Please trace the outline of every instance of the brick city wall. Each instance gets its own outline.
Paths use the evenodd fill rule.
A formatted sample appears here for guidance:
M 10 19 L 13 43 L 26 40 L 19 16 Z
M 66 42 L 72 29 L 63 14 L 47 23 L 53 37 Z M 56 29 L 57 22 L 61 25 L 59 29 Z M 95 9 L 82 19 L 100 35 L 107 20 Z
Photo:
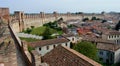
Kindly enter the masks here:
M 91 19 L 93 16 L 100 18 L 104 18 L 103 15 L 99 14 L 95 15 L 97 14 L 76 14 L 78 15 L 74 14 L 73 14 L 69 12 L 62 14 L 64 13 L 59 13 L 55 12 L 51 13 L 46 13 L 42 12 L 35 14 L 26 14 L 22 11 L 15 11 L 13 15 L 10 15 L 9 12 L 9 8 L 0 8 L 0 20 L 1 18 L 4 22 L 8 23 L 6 22 L 11 22 L 12 26 L 16 32 L 20 32 L 26 29 L 31 27 L 32 26 L 38 27 L 43 25 L 43 24 L 51 21 L 51 22 L 60 19 L 58 18 L 63 18 L 64 22 L 65 21 L 73 19 L 80 19 L 81 20 L 83 18 L 87 17 Z
M 87 17 L 91 19 L 93 16 L 95 16 L 99 18 L 103 18 L 103 15 L 99 14 L 99 15 L 83 15 L 79 14 L 79 15 L 67 13 L 66 14 L 62 14 L 55 12 L 52 13 L 54 14 L 46 14 L 43 12 L 38 13 L 40 14 L 24 14 L 24 12 L 20 11 L 15 12 L 11 17 L 10 15 L 10 19 L 13 24 L 12 24 L 15 31 L 17 32 L 21 32 L 21 31 L 31 27 L 32 26 L 38 27 L 43 25 L 43 24 L 52 21 L 50 22 L 57 20 L 61 18 L 63 18 L 64 22 L 65 21 L 73 19 L 78 19 L 82 20 L 82 18 L 86 18 Z
M 1 19 L 5 22 L 7 23 L 9 19 L 9 8 L 0 8 L 0 19 Z

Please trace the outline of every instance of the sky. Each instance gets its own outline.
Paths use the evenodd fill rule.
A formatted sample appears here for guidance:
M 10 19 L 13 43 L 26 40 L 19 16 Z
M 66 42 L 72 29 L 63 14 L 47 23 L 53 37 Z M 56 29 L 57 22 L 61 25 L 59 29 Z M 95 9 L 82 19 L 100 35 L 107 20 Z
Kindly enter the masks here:
M 73 12 L 79 12 L 94 13 L 101 13 L 102 11 L 109 12 L 113 11 L 118 12 L 120 12 L 120 0 L 0 0 L 0 7 L 8 7 L 10 9 L 10 13 L 14 13 L 14 11 L 24 11 L 26 13 L 41 13 L 39 12 L 52 13 L 54 11 L 56 11 L 60 13 Z

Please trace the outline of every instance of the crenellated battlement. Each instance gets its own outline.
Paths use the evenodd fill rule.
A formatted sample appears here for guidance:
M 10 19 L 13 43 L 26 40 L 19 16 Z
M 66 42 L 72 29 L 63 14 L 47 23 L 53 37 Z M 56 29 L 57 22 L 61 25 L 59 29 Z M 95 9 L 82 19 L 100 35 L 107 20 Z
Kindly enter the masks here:
M 15 43 L 16 51 L 17 52 L 16 55 L 17 59 L 16 59 L 18 63 L 17 62 L 18 66 L 30 66 L 32 65 L 31 61 L 31 57 L 32 58 L 27 49 L 27 45 L 26 44 L 25 46 L 26 42 L 21 42 L 19 38 L 16 36 L 16 32 L 20 32 L 32 26 L 38 27 L 43 25 L 43 24 L 47 23 L 51 21 L 52 22 L 59 19 L 59 18 L 63 18 L 64 21 L 73 19 L 77 19 L 81 20 L 81 19 L 86 17 L 91 18 L 94 16 L 92 15 L 77 14 L 73 14 L 69 12 L 65 13 L 59 13 L 55 11 L 56 12 L 51 13 L 47 13 L 41 12 L 37 14 L 26 14 L 22 11 L 15 11 L 13 15 L 10 15 L 9 12 L 9 8 L 0 8 L 0 20 L 2 20 L 2 21 L 7 23 L 8 21 L 8 27 L 11 35 Z M 93 15 L 100 18 L 103 18 L 103 16 L 101 15 Z M 10 65 L 13 66 L 15 65 Z
M 9 8 L 0 8 L 0 18 L 6 22 L 8 22 L 12 23 L 12 26 L 16 32 L 20 32 L 26 29 L 31 27 L 32 26 L 38 27 L 41 26 L 46 23 L 51 22 L 52 22 L 61 18 L 63 18 L 64 22 L 65 21 L 73 19 L 77 19 L 82 20 L 82 19 L 87 17 L 91 19 L 94 15 L 95 17 L 100 18 L 104 18 L 104 15 L 102 14 L 76 14 L 68 12 L 66 13 L 59 13 L 56 11 L 55 11 L 52 13 L 46 13 L 42 12 L 38 13 L 25 13 L 22 11 L 15 11 L 14 14 L 10 15 L 9 14 Z
M 93 14 L 88 15 L 90 14 L 73 14 L 69 12 L 65 13 L 59 13 L 55 11 L 52 13 L 45 13 L 43 12 L 31 14 L 25 14 L 24 12 L 20 11 L 15 11 L 13 15 L 9 17 L 11 17 L 11 19 L 15 19 L 15 18 L 20 20 L 20 22 L 23 18 L 24 20 L 27 19 L 39 19 L 37 18 L 44 20 L 45 19 L 54 18 L 54 20 L 56 20 L 62 17 L 65 21 L 68 20 L 72 19 L 71 18 L 75 19 L 76 17 L 76 20 L 79 16 L 79 19 L 87 17 L 90 18 L 94 16 L 101 18 L 103 18 L 103 15 L 101 14 L 91 15 Z M 18 13 L 19 13 L 19 14 L 18 15 Z
M 55 11 L 52 13 L 46 13 L 42 12 L 38 13 L 26 14 L 22 11 L 15 11 L 13 15 L 9 17 L 11 17 L 10 21 L 11 19 L 11 23 L 13 20 L 13 22 L 17 22 L 18 23 L 14 23 L 13 26 L 14 27 L 16 32 L 20 32 L 26 29 L 31 27 L 32 26 L 38 27 L 41 26 L 46 23 L 51 22 L 52 22 L 61 18 L 63 18 L 64 22 L 65 21 L 73 19 L 77 19 L 81 20 L 86 17 L 90 18 L 90 19 L 94 16 L 95 16 L 99 18 L 103 18 L 103 15 L 99 14 L 100 15 L 96 15 L 82 14 L 74 14 L 69 12 L 65 13 L 59 13 Z M 19 28 L 16 27 L 20 26 L 19 27 Z M 16 20 L 18 21 L 15 21 Z
M 8 22 L 9 18 L 9 8 L 0 8 L 0 19 L 6 23 Z

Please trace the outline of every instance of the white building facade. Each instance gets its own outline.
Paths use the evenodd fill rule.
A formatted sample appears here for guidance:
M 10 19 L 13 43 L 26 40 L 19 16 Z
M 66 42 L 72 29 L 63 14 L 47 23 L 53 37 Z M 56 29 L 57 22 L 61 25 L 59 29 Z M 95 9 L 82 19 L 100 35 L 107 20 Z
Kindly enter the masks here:
M 40 47 L 36 47 L 35 50 L 40 54 L 42 55 L 40 56 L 44 56 L 47 52 L 49 52 L 53 49 L 59 45 L 66 46 L 70 48 L 70 42 L 65 42 L 67 43 L 61 43 L 48 45 Z
M 36 42 L 32 42 L 30 43 L 32 47 L 34 47 L 37 52 L 42 56 L 43 56 L 47 53 L 51 51 L 53 49 L 59 45 L 65 46 L 69 48 L 70 48 L 70 41 L 68 39 L 64 38 L 57 38 L 53 39 L 43 40 Z
M 67 35 L 62 35 L 63 37 L 69 39 L 71 43 L 77 43 L 81 41 L 82 39 L 83 38 L 78 35 L 70 34 L 65 34 Z

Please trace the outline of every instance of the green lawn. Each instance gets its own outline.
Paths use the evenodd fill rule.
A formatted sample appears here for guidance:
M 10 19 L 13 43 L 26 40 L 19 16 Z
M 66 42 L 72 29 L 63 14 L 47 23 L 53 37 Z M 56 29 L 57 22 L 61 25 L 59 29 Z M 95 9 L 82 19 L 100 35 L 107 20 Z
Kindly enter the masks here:
M 38 39 L 28 38 L 26 38 L 20 37 L 21 40 L 25 40 L 25 41 L 29 42 L 40 41 Z M 28 50 L 30 53 L 33 49 L 34 50 L 36 49 L 30 46 L 28 46 Z
M 28 30 L 23 31 L 23 32 L 35 35 L 44 36 L 44 33 L 46 35 L 50 35 L 58 33 L 58 35 L 64 34 L 63 33 L 63 31 L 59 29 L 51 28 L 48 26 L 40 26 L 42 27 L 32 28 Z M 31 41 L 35 41 L 37 39 L 25 38 L 21 38 L 29 42 Z M 56 38 L 56 36 L 52 36 L 52 38 Z
M 31 52 L 33 52 L 31 51 L 36 49 L 30 46 L 28 46 L 28 51 Z
M 25 41 L 29 42 L 40 41 L 38 39 L 28 38 L 26 38 L 20 37 L 21 40 L 25 40 Z
M 30 34 L 40 35 L 41 36 L 47 27 L 48 28 L 49 28 L 51 33 L 56 33 L 57 31 L 53 29 L 48 27 L 43 26 L 41 27 L 33 28 Z

